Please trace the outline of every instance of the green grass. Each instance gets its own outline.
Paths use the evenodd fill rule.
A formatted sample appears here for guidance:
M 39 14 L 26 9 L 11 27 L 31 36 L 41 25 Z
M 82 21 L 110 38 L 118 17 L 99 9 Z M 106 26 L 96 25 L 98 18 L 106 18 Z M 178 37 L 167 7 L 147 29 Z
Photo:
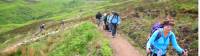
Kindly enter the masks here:
M 73 29 L 72 29 L 71 33 L 67 34 L 66 35 L 66 36 L 63 42 L 58 45 L 55 49 L 56 50 L 51 51 L 53 52 L 48 55 L 52 56 L 72 56 L 76 55 L 87 56 L 89 51 L 88 50 L 87 46 L 89 42 L 95 39 L 100 37 L 99 33 L 96 28 L 92 23 L 86 23 L 82 24 L 80 27 Z M 110 49 L 107 44 L 108 43 L 103 43 L 103 46 L 101 51 L 103 52 L 102 54 L 106 53 L 104 54 L 107 54 L 103 56 L 110 55 L 112 54 Z
M 100 50 L 101 50 L 101 52 L 102 56 L 113 56 L 112 53 L 112 49 L 111 48 L 108 40 L 104 40 L 102 46 Z
M 83 1 L 78 1 L 62 0 L 58 0 L 60 1 L 55 0 L 49 1 L 51 0 L 39 0 L 39 2 L 35 3 L 30 3 L 26 1 L 22 0 L 16 0 L 11 3 L 1 2 L 0 7 L 1 5 L 0 13 L 1 11 L 0 16 L 1 14 L 0 21 L 1 21 L 3 22 L 0 22 L 0 25 L 3 25 L 3 26 L 0 27 L 1 28 L 10 28 L 5 26 L 4 25 L 15 24 L 23 24 L 30 21 L 37 19 L 48 19 L 48 17 L 50 17 L 56 14 L 58 14 L 62 12 L 68 12 L 70 14 L 69 12 L 75 9 L 72 8 L 80 7 L 80 5 L 85 4 L 81 2 Z M 53 8 L 49 8 L 50 5 Z M 5 30 L 0 30 L 3 31 Z M 64 18 L 63 16 L 62 18 Z M 24 25 L 20 25 L 22 26 Z
M 3 2 L 1 0 L 0 4 L 1 2 L 0 7 L 1 5 L 0 13 L 1 11 L 0 16 L 1 16 L 0 19 L 1 23 L 0 21 L 0 28 L 3 28 L 0 31 L 1 32 L 5 32 L 11 30 L 15 28 L 18 28 L 16 27 L 7 27 L 8 25 L 11 26 L 15 24 L 16 24 L 20 27 L 21 26 L 25 26 L 22 24 L 24 24 L 33 20 L 46 19 L 67 19 L 69 18 L 65 18 L 71 15 L 73 16 L 79 13 L 80 12 L 74 12 L 74 10 L 77 11 L 81 9 L 77 9 L 82 7 L 90 4 L 85 4 L 85 1 L 81 0 L 80 1 L 78 0 L 58 0 L 60 1 L 54 0 L 39 0 L 39 2 L 35 3 L 28 2 L 23 0 L 17 0 L 12 2 L 11 3 Z M 51 8 L 49 7 L 50 5 L 51 7 Z
M 29 30 L 25 30 L 29 28 L 30 29 L 35 28 L 39 26 L 38 24 L 41 23 L 45 23 L 42 21 L 47 20 L 55 20 L 59 21 L 64 19 L 65 20 L 70 20 L 77 19 L 77 15 L 78 17 L 80 13 L 82 13 L 81 17 L 83 18 L 89 16 L 93 16 L 96 12 L 100 10 L 100 9 L 93 8 L 96 7 L 103 5 L 107 5 L 106 3 L 110 4 L 112 4 L 107 1 L 105 1 L 105 3 L 96 3 L 92 5 L 90 5 L 90 4 L 85 1 L 79 1 L 75 0 L 75 2 L 70 1 L 66 0 L 58 1 L 49 1 L 47 0 L 41 1 L 37 3 L 30 3 L 20 0 L 18 0 L 11 3 L 1 2 L 2 8 L 0 11 L 2 11 L 2 13 L 7 13 L 1 16 L 5 18 L 0 18 L 0 20 L 3 22 L 0 22 L 0 37 L 2 41 L 1 41 L 2 43 L 10 39 L 14 39 L 11 41 L 15 42 L 15 36 L 20 35 L 24 36 L 25 34 L 21 33 L 24 31 L 25 33 L 26 31 L 29 32 Z M 27 16 L 27 15 L 27 14 L 20 13 L 14 16 L 16 17 L 12 18 L 16 20 L 7 20 L 6 17 L 13 14 L 8 10 L 13 10 L 15 14 L 16 13 L 17 13 L 21 11 L 26 12 L 27 11 L 32 11 L 28 14 L 33 16 L 36 17 L 38 16 L 42 18 L 38 18 L 30 19 L 32 18 L 20 17 L 23 16 Z M 52 7 L 57 6 L 54 8 L 49 8 L 49 7 L 51 3 L 55 3 L 55 5 L 52 5 Z M 67 5 L 60 5 L 60 3 L 69 4 Z M 18 34 L 12 34 L 16 32 L 17 30 L 18 32 Z M 45 14 L 48 13 L 46 16 L 41 16 L 44 14 Z M 20 11 L 14 10 L 17 9 L 18 9 L 20 8 L 20 10 Z M 82 11 L 84 12 L 80 12 L 80 9 L 84 10 Z M 72 4 L 69 7 L 69 5 L 71 2 Z M 59 7 L 60 7 L 60 9 L 56 8 Z M 28 19 L 29 20 L 24 20 L 24 19 Z M 31 26 L 32 26 L 32 28 L 28 27 Z M 33 30 L 31 31 L 35 31 L 37 30 Z M 21 8 L 19 7 L 23 7 L 24 8 Z M 82 3 L 82 4 L 80 4 L 78 3 Z M 85 4 L 84 3 L 88 3 L 87 4 Z M 8 5 L 9 8 L 7 8 Z M 4 11 L 7 10 L 9 11 Z M 6 4 L 7 6 L 5 6 Z M 11 17 L 10 19 L 12 19 Z M 46 2 L 47 1 L 49 2 Z M 18 5 L 19 4 L 21 5 Z M 12 7 L 9 7 L 10 6 Z M 50 12 L 47 12 L 48 11 Z M 33 13 L 35 14 L 32 14 Z M 17 23 L 18 22 L 20 23 Z
M 69 28 L 71 29 L 64 32 L 66 33 L 60 33 L 50 36 L 47 37 L 42 39 L 37 42 L 33 43 L 29 45 L 25 45 L 21 47 L 18 51 L 18 52 L 11 55 L 22 55 L 21 51 L 23 50 L 21 48 L 25 48 L 28 49 L 24 52 L 26 52 L 26 55 L 30 55 L 29 51 L 30 52 L 34 53 L 37 56 L 47 55 L 50 56 L 73 56 L 77 55 L 84 56 L 100 56 L 98 55 L 105 56 L 112 56 L 112 50 L 109 44 L 109 41 L 105 38 L 104 38 L 102 34 L 96 27 L 93 23 L 87 21 L 79 25 L 80 26 Z M 33 48 L 34 50 L 35 51 L 31 51 L 30 48 Z

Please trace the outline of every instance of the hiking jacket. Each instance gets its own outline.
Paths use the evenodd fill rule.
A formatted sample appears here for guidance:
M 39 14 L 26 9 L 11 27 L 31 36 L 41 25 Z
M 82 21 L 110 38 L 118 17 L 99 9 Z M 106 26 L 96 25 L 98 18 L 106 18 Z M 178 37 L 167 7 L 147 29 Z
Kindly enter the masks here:
M 158 53 L 158 52 L 162 54 L 162 55 L 166 54 L 167 50 L 167 48 L 170 42 L 171 42 L 173 46 L 176 50 L 178 53 L 182 53 L 183 51 L 183 50 L 177 43 L 175 35 L 171 30 L 166 37 L 164 35 L 163 28 L 160 29 L 155 31 L 152 35 L 147 43 L 146 47 L 149 49 L 153 49 L 151 51 L 154 53 Z M 159 33 L 162 35 L 156 40 L 155 40 L 158 34 Z

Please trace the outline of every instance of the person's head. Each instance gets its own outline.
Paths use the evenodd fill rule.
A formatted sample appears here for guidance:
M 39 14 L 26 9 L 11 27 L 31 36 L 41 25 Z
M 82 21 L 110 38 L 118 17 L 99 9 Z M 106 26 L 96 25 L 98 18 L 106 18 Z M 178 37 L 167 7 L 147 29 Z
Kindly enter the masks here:
M 105 16 L 108 14 L 106 13 L 102 14 Z
M 112 12 L 110 11 L 106 14 L 110 16 L 111 14 L 112 16 Z
M 46 24 L 41 24 L 44 26 Z
M 100 14 L 100 12 L 96 12 L 99 14 Z
M 112 15 L 112 12 L 110 11 L 106 14 L 110 16 Z
M 163 27 L 165 30 L 166 31 L 171 31 L 172 27 L 174 24 L 173 23 L 169 23 L 171 22 L 167 20 L 162 23 Z
M 61 22 L 64 22 L 64 20 L 61 20 Z
M 120 16 L 119 15 L 117 12 L 113 11 L 112 10 L 112 15 Z
M 170 15 L 168 15 L 166 19 L 167 20 L 171 23 L 175 23 L 174 18 Z

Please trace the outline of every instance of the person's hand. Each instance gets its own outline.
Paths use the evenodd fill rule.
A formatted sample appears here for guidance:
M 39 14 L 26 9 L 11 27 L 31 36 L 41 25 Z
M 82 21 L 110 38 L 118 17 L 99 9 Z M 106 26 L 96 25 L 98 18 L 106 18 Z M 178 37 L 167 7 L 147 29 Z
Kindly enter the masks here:
M 183 56 L 188 56 L 188 52 L 186 48 L 183 52 Z
M 149 48 L 146 48 L 146 49 L 147 54 L 151 54 L 149 53 L 151 52 Z
M 150 37 L 150 32 L 147 36 L 147 41 Z

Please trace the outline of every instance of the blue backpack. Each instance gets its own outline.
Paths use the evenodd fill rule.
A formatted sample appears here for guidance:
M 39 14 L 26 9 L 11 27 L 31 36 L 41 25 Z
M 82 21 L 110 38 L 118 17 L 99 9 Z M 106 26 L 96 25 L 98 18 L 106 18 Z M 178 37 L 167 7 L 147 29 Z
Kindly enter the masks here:
M 113 16 L 111 20 L 111 23 L 117 24 L 119 20 L 118 21 L 118 16 L 114 15 Z

